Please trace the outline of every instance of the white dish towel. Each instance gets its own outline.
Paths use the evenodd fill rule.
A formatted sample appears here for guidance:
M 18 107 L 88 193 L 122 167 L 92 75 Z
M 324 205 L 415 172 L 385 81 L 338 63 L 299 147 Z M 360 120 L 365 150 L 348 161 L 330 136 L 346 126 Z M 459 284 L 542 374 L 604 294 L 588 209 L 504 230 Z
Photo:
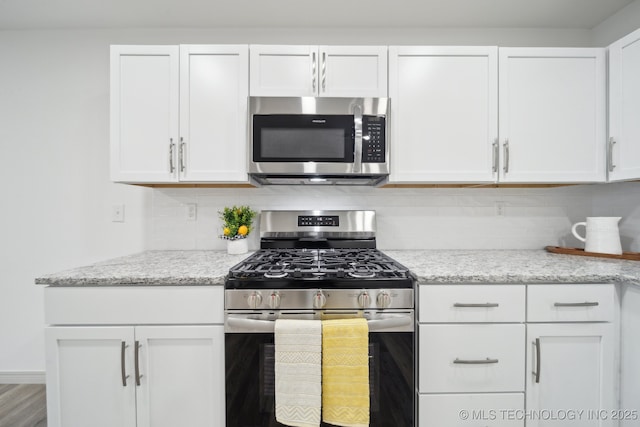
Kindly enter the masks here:
M 317 320 L 277 319 L 275 325 L 275 394 L 276 420 L 285 425 L 296 427 L 319 427 L 321 417 L 322 367 L 322 322 Z

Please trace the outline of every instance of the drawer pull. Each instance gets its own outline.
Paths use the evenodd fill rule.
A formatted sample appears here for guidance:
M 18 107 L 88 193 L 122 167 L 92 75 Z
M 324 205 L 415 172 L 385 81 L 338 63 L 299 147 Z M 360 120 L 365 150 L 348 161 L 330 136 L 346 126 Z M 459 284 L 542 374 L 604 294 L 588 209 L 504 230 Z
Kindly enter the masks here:
M 556 307 L 592 307 L 599 306 L 599 302 L 589 302 L 569 303 L 561 303 L 558 302 L 554 303 L 555 308 Z
M 139 350 L 142 345 L 141 345 L 139 341 L 135 341 L 135 349 L 134 356 L 135 362 L 134 360 L 135 368 L 135 382 L 137 386 L 141 385 L 140 379 L 144 376 L 140 374 L 139 357 Z
M 454 303 L 453 307 L 460 308 L 490 308 L 499 307 L 499 303 Z
M 489 358 L 477 360 L 468 360 L 456 358 L 453 362 L 455 364 L 495 364 L 499 362 L 499 360 L 497 359 L 493 359 Z
M 540 339 L 538 338 L 537 337 L 533 343 L 536 349 L 536 371 L 532 372 L 535 376 L 535 383 L 539 383 L 540 382 L 541 362 L 541 352 Z
M 129 377 L 130 376 L 126 374 L 125 361 L 125 349 L 129 346 L 127 346 L 125 341 L 121 341 L 121 356 L 120 360 L 121 364 L 121 378 L 123 387 L 127 387 L 127 381 L 126 381 Z

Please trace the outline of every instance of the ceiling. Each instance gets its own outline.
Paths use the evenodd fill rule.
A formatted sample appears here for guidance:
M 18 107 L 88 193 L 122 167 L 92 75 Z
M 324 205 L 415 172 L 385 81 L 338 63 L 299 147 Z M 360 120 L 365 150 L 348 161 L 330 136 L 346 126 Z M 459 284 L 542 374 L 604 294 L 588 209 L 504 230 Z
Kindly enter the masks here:
M 633 1 L 629 0 L 337 0 L 85 0 L 0 0 L 0 29 L 73 28 L 149 28 L 172 27 L 192 28 L 233 27 L 340 27 L 345 28 L 396 27 L 519 28 L 591 29 Z

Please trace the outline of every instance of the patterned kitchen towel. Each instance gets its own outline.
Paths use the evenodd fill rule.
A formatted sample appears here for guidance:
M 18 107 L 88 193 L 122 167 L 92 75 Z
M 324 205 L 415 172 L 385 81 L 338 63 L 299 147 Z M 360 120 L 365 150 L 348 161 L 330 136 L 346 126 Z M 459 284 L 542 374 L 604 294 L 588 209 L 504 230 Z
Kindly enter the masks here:
M 324 422 L 340 426 L 351 427 L 368 427 L 370 419 L 368 347 L 368 327 L 366 319 L 362 318 L 350 319 L 322 320 L 322 343 L 323 347 L 322 364 L 322 417 Z
M 322 370 L 321 366 L 322 358 L 322 323 L 318 320 L 277 319 L 275 325 L 275 395 L 276 419 L 279 423 L 296 427 L 319 427 L 321 415 Z

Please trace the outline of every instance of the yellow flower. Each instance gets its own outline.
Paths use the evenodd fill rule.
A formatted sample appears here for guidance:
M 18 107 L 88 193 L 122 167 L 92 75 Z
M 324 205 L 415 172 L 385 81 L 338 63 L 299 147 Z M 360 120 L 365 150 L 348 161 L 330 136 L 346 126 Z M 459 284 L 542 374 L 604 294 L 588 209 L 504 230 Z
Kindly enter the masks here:
M 229 236 L 230 232 L 231 232 L 229 228 L 227 227 L 226 227 L 223 229 L 223 233 L 225 236 Z
M 246 236 L 248 233 L 248 227 L 245 225 L 241 225 L 238 229 L 238 234 L 243 235 L 241 236 Z

